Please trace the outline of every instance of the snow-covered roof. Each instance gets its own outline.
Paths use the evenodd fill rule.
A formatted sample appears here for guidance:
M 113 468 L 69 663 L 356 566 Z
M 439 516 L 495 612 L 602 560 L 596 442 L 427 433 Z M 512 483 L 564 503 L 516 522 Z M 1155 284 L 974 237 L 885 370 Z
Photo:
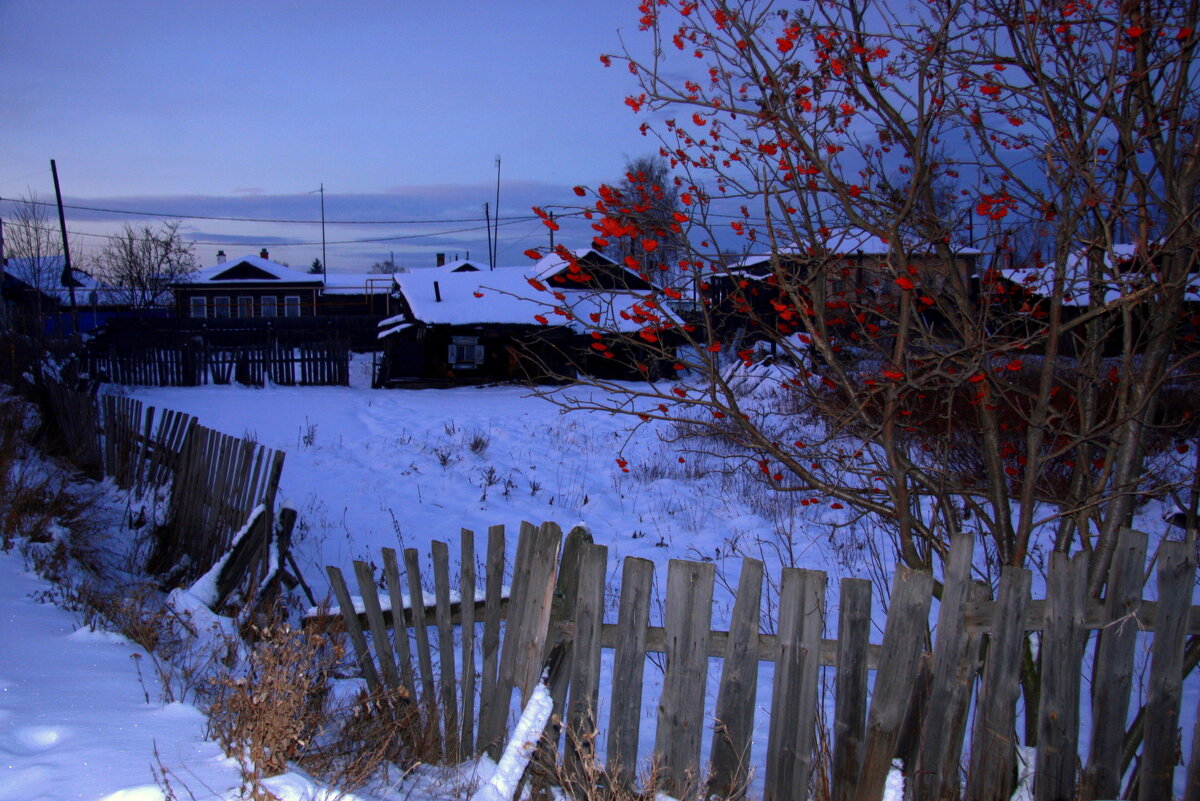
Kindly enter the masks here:
M 541 275 L 554 275 L 558 270 L 543 274 L 544 265 L 539 262 L 531 268 L 500 267 L 493 271 L 446 273 L 436 269 L 419 270 L 395 276 L 399 288 L 411 307 L 413 318 L 429 325 L 473 325 L 478 324 L 539 325 L 535 315 L 540 315 L 553 324 L 558 323 L 581 329 L 586 325 L 601 324 L 612 330 L 635 331 L 645 326 L 632 310 L 634 306 L 643 302 L 649 293 L 635 290 L 577 289 L 545 286 Z M 395 327 L 410 320 L 404 315 L 398 315 L 381 321 L 380 330 L 389 333 L 402 329 Z M 677 325 L 681 323 L 672 312 L 660 307 L 656 312 Z
M 444 273 L 472 272 L 489 271 L 489 266 L 480 262 L 467 259 L 455 259 L 435 268 L 437 270 Z
M 65 304 L 70 302 L 70 288 L 62 285 L 62 275 L 64 260 L 60 254 L 36 260 L 19 258 L 8 258 L 5 264 L 4 272 L 28 286 L 41 292 L 46 296 Z M 75 291 L 76 302 L 103 302 L 105 292 L 109 289 L 93 276 L 85 271 L 72 267 L 71 277 Z M 94 299 L 85 301 L 92 293 L 97 293 Z
M 395 284 L 392 275 L 376 273 L 330 273 L 324 277 L 324 287 L 323 294 L 328 295 L 385 295 L 391 292 Z
M 554 251 L 547 254 L 534 263 L 528 274 L 543 281 L 570 268 L 571 262 Z M 596 259 L 613 266 L 618 266 L 622 269 L 628 271 L 623 265 L 619 265 L 612 259 L 599 251 L 592 248 L 582 248 L 568 251 L 577 261 Z
M 290 268 L 259 256 L 248 255 L 237 258 L 200 270 L 181 279 L 179 284 L 224 284 L 235 285 L 268 281 L 278 281 L 282 283 L 298 283 L 316 285 L 321 285 L 323 280 L 321 275 L 304 272 Z
M 821 244 L 832 254 L 851 255 L 887 256 L 891 253 L 889 243 L 882 238 L 857 227 L 848 227 L 832 230 L 829 235 Z M 774 254 L 751 254 L 729 265 L 729 271 L 736 274 L 753 273 L 762 272 L 755 269 L 768 266 L 773 255 L 784 257 L 803 254 L 807 250 L 792 246 L 785 246 L 777 249 Z M 977 256 L 983 252 L 975 247 L 951 245 L 953 252 L 961 256 Z M 920 252 L 930 250 L 923 244 L 916 252 Z
M 1103 303 L 1112 303 L 1135 292 L 1151 287 L 1157 279 L 1153 270 L 1147 270 L 1145 262 L 1136 258 L 1137 250 L 1134 244 L 1120 243 L 1112 246 L 1110 250 L 1101 252 L 1103 275 Z M 1091 289 L 1095 283 L 1089 276 L 1088 251 L 1081 251 L 1070 256 L 1065 260 L 1063 305 L 1069 307 L 1085 307 L 1091 302 Z M 1031 264 L 999 269 L 1000 276 L 1013 283 L 1018 284 L 1033 294 L 1048 298 L 1054 293 L 1055 263 L 1037 265 Z M 1190 301 L 1200 301 L 1200 276 L 1192 274 L 1184 297 Z

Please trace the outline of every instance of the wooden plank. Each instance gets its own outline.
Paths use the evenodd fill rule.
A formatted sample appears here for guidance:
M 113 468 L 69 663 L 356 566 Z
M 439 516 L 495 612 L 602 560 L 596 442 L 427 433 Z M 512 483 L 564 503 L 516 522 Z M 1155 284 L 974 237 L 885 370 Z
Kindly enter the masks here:
M 1157 595 L 1162 613 L 1151 647 L 1151 663 L 1144 717 L 1145 723 L 1143 750 L 1139 774 L 1139 800 L 1146 801 L 1171 798 L 1172 794 L 1184 670 L 1185 632 L 1185 611 L 1192 594 L 1196 570 L 1193 544 L 1171 541 L 1160 544 L 1157 577 Z
M 578 561 L 576 598 L 572 604 L 575 627 L 574 657 L 571 662 L 570 701 L 567 713 L 567 745 L 564 756 L 564 771 L 583 790 L 591 790 L 587 769 L 595 760 L 595 743 L 601 662 L 600 633 L 604 615 L 604 595 L 608 550 L 606 546 L 581 543 Z
M 343 613 L 344 624 L 369 690 L 373 694 L 379 694 L 381 687 L 380 680 L 356 614 L 353 602 L 340 569 L 329 565 L 327 571 L 334 594 Z
M 973 661 L 968 654 L 969 635 L 964 624 L 964 610 L 972 589 L 971 568 L 973 561 L 974 539 L 971 534 L 958 534 L 952 537 L 949 555 L 945 562 L 942 596 L 939 604 L 936 637 L 934 644 L 930 696 L 939 700 L 927 706 L 921 727 L 914 795 L 921 798 L 937 799 L 941 793 L 945 771 L 950 771 L 957 782 L 957 755 L 950 737 L 950 722 L 959 709 L 969 702 L 973 677 Z
M 375 657 L 386 691 L 393 692 L 399 687 L 399 678 L 387 630 L 384 623 L 381 607 L 371 565 L 361 560 L 354 560 L 353 566 L 375 648 Z
M 414 633 L 416 642 L 422 691 L 422 701 L 432 716 L 437 711 L 436 690 L 428 631 L 425 621 L 414 621 Z M 419 562 L 419 554 L 415 548 L 407 548 L 403 553 L 411 606 L 414 611 L 425 606 Z
M 730 630 L 714 712 L 715 717 L 706 797 L 743 798 L 749 777 L 751 747 L 754 725 L 759 666 L 757 657 L 762 588 L 764 569 L 762 561 L 745 558 L 742 563 L 730 624 Z
M 815 744 L 816 706 L 820 664 L 817 656 L 824 625 L 826 575 L 822 572 L 786 567 L 782 573 L 779 595 L 779 655 L 775 665 L 763 801 L 781 801 L 808 798 Z
M 1100 631 L 1096 648 L 1092 681 L 1092 728 L 1090 749 L 1081 784 L 1081 798 L 1086 799 L 1109 799 L 1117 797 L 1121 784 L 1120 765 L 1129 708 L 1137 634 L 1139 628 L 1138 619 L 1147 546 L 1147 534 L 1123 527 L 1114 553 L 1104 605 L 1106 624 Z
M 995 615 L 994 605 L 991 601 L 975 604 L 969 604 L 967 611 L 967 629 L 972 632 L 988 632 L 993 628 Z M 1039 631 L 1044 624 L 1046 612 L 1046 600 L 1032 600 L 1024 615 L 1023 624 L 1025 631 Z M 1154 601 L 1142 601 L 1139 607 L 1137 616 L 1139 625 L 1143 631 L 1152 631 L 1156 628 L 1159 615 L 1159 603 Z M 1106 609 L 1102 603 L 1090 601 L 1085 609 L 1084 620 L 1084 627 L 1090 630 L 1098 630 L 1106 625 Z M 1186 632 L 1190 635 L 1200 635 L 1200 606 L 1195 605 L 1188 607 L 1187 626 Z
M 932 598 L 933 579 L 929 573 L 898 566 L 893 581 L 890 605 L 882 643 L 880 665 L 876 675 L 868 718 L 861 768 L 855 796 L 858 801 L 877 801 L 882 796 L 895 747 L 911 696 L 923 640 L 928 624 L 928 613 Z
M 574 631 L 575 606 L 579 593 L 579 568 L 583 547 L 592 543 L 592 537 L 586 528 L 577 525 L 569 531 L 563 543 L 549 619 L 552 630 L 565 625 L 572 629 L 571 637 L 547 637 L 542 659 L 549 667 L 546 683 L 550 689 L 553 705 L 550 722 L 534 760 L 549 764 L 556 764 L 560 730 L 566 708 L 568 689 L 571 680 L 575 641 Z M 551 651 L 556 648 L 559 652 L 551 658 Z
M 964 658 L 955 673 L 955 680 L 960 689 L 950 701 L 951 710 L 946 720 L 948 746 L 941 774 L 940 798 L 944 801 L 954 801 L 962 796 L 962 752 L 967 736 L 967 725 L 971 709 L 972 687 L 978 679 L 984 654 L 984 635 L 980 632 L 968 632 Z M 990 597 L 990 589 L 984 581 L 973 581 L 968 598 L 982 602 Z
M 655 565 L 649 560 L 628 556 L 624 561 L 617 623 L 614 628 L 618 636 L 614 638 L 613 683 L 621 691 L 611 693 L 606 766 L 607 773 L 617 785 L 627 788 L 632 785 L 637 767 L 647 628 Z
M 1020 692 L 1019 673 L 1025 638 L 1023 621 L 1028 604 L 1032 577 L 1028 570 L 1012 567 L 1002 569 L 996 604 L 998 626 L 990 636 L 983 680 L 977 698 L 966 797 L 975 801 L 1007 801 L 1012 793 L 1016 738 L 1015 733 L 1016 705 Z
M 460 596 L 461 602 L 462 698 L 463 711 L 460 744 L 461 757 L 465 758 L 474 753 L 474 724 L 476 713 L 475 699 L 477 683 L 475 651 L 476 568 L 475 561 L 474 532 L 465 528 L 460 530 Z
M 544 664 L 545 646 L 548 639 L 550 617 L 559 556 L 563 538 L 560 527 L 554 522 L 545 522 L 539 528 L 534 550 L 530 563 L 530 589 L 526 597 L 527 615 L 522 624 L 522 641 L 518 650 L 514 679 L 521 692 L 522 707 L 528 703 L 532 691 L 541 678 Z
M 412 698 L 416 698 L 416 686 L 409 641 L 408 627 L 412 623 L 405 620 L 403 595 L 396 549 L 386 547 L 381 550 L 384 562 L 384 573 L 389 596 L 391 621 L 394 628 L 393 643 L 398 665 L 398 674 L 402 685 L 409 693 Z M 410 622 L 413 616 L 408 615 Z
M 497 694 L 497 673 L 500 643 L 501 601 L 505 564 L 506 535 L 504 525 L 489 526 L 487 554 L 485 565 L 485 592 L 484 623 L 481 650 L 482 675 L 480 684 L 479 745 L 480 750 L 488 744 L 483 727 L 484 723 L 488 718 L 488 705 Z
M 711 627 L 712 599 L 715 570 L 714 564 L 673 559 L 669 562 L 665 614 L 667 641 L 666 661 L 656 729 L 655 757 L 661 769 L 662 790 L 684 801 L 697 797 L 701 788 L 697 787 L 703 726 L 704 697 L 708 670 L 707 640 Z
M 1037 724 L 1038 737 L 1034 794 L 1036 801 L 1056 801 L 1076 798 L 1076 768 L 1078 750 L 1081 665 L 1087 633 L 1083 626 L 1083 610 L 1087 593 L 1087 552 L 1079 552 L 1074 558 L 1056 552 L 1051 554 L 1047 581 L 1047 620 L 1040 642 L 1042 666 Z
M 868 651 L 871 622 L 872 588 L 870 580 L 845 578 L 840 584 L 837 668 L 835 688 L 834 741 L 832 776 L 833 801 L 852 801 L 861 765 L 868 696 Z
M 459 759 L 458 751 L 461 734 L 461 723 L 458 712 L 457 695 L 457 675 L 453 628 L 450 617 L 450 602 L 449 551 L 447 543 L 435 540 L 431 544 L 434 577 L 441 686 L 441 709 L 443 717 L 445 745 L 447 757 L 454 763 Z
M 513 566 L 509 612 L 506 622 L 504 636 L 501 642 L 494 693 L 485 699 L 487 714 L 481 720 L 480 735 L 486 739 L 479 746 L 486 749 L 494 760 L 499 758 L 506 730 L 516 667 L 517 654 L 523 623 L 527 610 L 526 598 L 529 590 L 530 562 L 537 534 L 536 528 L 524 520 L 520 527 L 517 550 Z

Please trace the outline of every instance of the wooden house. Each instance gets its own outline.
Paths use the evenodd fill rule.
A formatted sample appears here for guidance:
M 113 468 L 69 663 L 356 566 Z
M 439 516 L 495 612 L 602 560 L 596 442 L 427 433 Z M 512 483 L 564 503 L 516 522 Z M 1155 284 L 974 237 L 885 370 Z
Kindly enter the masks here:
M 596 359 L 580 320 L 597 320 L 610 329 L 633 331 L 638 324 L 620 315 L 654 288 L 645 280 L 591 249 L 546 257 L 529 268 L 504 267 L 493 270 L 447 270 L 446 266 L 395 275 L 398 288 L 393 306 L 397 313 L 379 323 L 379 337 L 384 353 L 376 383 L 382 386 L 422 386 L 571 377 L 581 368 L 589 372 L 606 372 L 633 379 L 639 375 L 620 375 L 622 367 Z

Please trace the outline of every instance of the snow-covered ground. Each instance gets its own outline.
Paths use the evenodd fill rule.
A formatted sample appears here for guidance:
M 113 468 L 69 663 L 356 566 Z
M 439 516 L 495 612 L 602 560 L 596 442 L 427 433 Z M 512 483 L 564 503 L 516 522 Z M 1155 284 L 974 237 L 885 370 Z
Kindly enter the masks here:
M 735 581 L 741 554 L 763 558 L 775 576 L 783 562 L 830 572 L 831 588 L 842 575 L 871 576 L 873 564 L 858 547 L 867 532 L 845 528 L 841 513 L 822 503 L 803 505 L 758 491 L 748 478 L 698 474 L 699 465 L 677 456 L 649 425 L 630 438 L 627 419 L 591 413 L 565 414 L 519 386 L 378 392 L 363 388 L 232 387 L 138 388 L 127 391 L 150 405 L 192 413 L 205 425 L 287 451 L 281 493 L 300 513 L 294 551 L 307 581 L 323 594 L 326 564 L 348 569 L 355 558 L 379 562 L 380 547 L 414 547 L 427 557 L 432 539 L 449 541 L 453 555 L 461 527 L 473 529 L 481 545 L 489 525 L 506 524 L 512 550 L 519 521 L 587 524 L 598 543 L 609 545 L 610 586 L 615 586 L 622 558 L 633 554 L 656 562 L 661 583 L 668 558 L 712 558 Z M 236 798 L 237 770 L 205 736 L 204 720 L 192 705 L 164 702 L 139 647 L 117 636 L 84 631 L 77 616 L 30 598 L 47 587 L 29 574 L 20 556 L 8 552 L 0 562 L 0 801 L 72 798 L 153 801 L 164 797 L 153 773 L 165 769 L 199 799 Z M 450 798 L 470 781 L 431 775 L 390 791 L 385 797 Z M 280 798 L 303 799 L 315 792 L 312 783 L 295 771 L 271 781 Z M 1149 507 L 1138 524 L 1161 536 L 1160 510 Z M 721 588 L 714 619 L 720 627 L 731 603 Z M 643 743 L 653 743 L 653 702 L 647 710 Z M 656 698 L 654 671 L 647 670 L 647 698 Z M 765 673 L 759 684 L 766 704 L 771 679 Z

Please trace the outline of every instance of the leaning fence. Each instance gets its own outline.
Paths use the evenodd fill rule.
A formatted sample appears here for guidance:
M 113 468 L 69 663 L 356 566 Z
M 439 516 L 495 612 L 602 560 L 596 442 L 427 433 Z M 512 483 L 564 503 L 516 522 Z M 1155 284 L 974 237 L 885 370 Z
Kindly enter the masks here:
M 545 671 L 564 732 L 552 728 L 541 749 L 558 762 L 558 780 L 595 781 L 588 767 L 604 742 L 603 781 L 629 785 L 638 767 L 647 656 L 665 655 L 652 752 L 659 789 L 680 797 L 741 798 L 753 778 L 767 800 L 804 799 L 819 787 L 832 800 L 879 799 L 895 759 L 901 760 L 913 799 L 1009 799 L 1014 789 L 1022 732 L 1036 731 L 1034 798 L 1041 799 L 1170 798 L 1178 753 L 1182 679 L 1197 663 L 1200 608 L 1189 606 L 1196 570 L 1192 544 L 1165 541 L 1156 553 L 1157 601 L 1142 599 L 1148 537 L 1130 530 L 1123 531 L 1112 580 L 1102 601 L 1086 597 L 1086 556 L 1051 555 L 1044 599 L 1032 599 L 1030 571 L 1005 567 L 995 597 L 970 575 L 973 542 L 966 536 L 954 539 L 938 591 L 935 636 L 927 640 L 937 582 L 930 573 L 897 568 L 881 641 L 872 644 L 871 584 L 858 578 L 840 581 L 835 638 L 827 638 L 828 580 L 824 572 L 787 568 L 779 578 L 774 633 L 759 631 L 765 570 L 758 560 L 744 560 L 727 632 L 711 628 L 715 568 L 710 562 L 670 561 L 660 627 L 650 625 L 655 566 L 645 559 L 625 558 L 614 618 L 605 601 L 608 550 L 575 529 L 564 541 L 557 525 L 522 525 L 507 591 L 504 527 L 490 529 L 482 576 L 477 578 L 474 534 L 462 531 L 458 581 L 451 580 L 448 544 L 433 544 L 433 594 L 427 597 L 416 549 L 397 552 L 384 548 L 379 586 L 372 564 L 354 563 L 359 596 L 353 598 L 339 568 L 327 569 L 363 674 L 374 690 L 394 690 L 442 713 L 440 733 L 448 754 L 461 755 L 497 749 L 506 736 L 513 690 L 525 701 Z M 1028 633 L 1041 631 L 1040 703 L 1025 709 L 1020 696 Z M 1200 737 L 1185 759 L 1189 800 L 1200 792 Z M 711 660 L 720 660 L 713 721 L 703 719 Z M 1151 633 L 1145 686 L 1131 680 L 1138 647 Z M 759 673 L 771 678 L 766 724 L 759 723 Z M 611 686 L 601 686 L 601 651 L 611 651 Z M 1085 686 L 1091 688 L 1091 720 L 1079 714 Z M 607 732 L 597 731 L 597 713 L 605 705 Z M 392 636 L 394 626 L 412 627 L 411 636 Z
M 174 581 L 195 580 L 229 554 L 216 602 L 224 601 L 237 585 L 260 588 L 285 562 L 293 514 L 275 516 L 275 502 L 285 454 L 252 441 L 227 435 L 200 425 L 194 416 L 171 410 L 158 410 L 135 399 L 114 395 L 96 396 L 70 389 L 50 378 L 43 381 L 48 419 L 62 448 L 81 468 L 110 478 L 120 487 L 140 494 L 170 488 L 163 523 L 156 532 L 150 567 Z

